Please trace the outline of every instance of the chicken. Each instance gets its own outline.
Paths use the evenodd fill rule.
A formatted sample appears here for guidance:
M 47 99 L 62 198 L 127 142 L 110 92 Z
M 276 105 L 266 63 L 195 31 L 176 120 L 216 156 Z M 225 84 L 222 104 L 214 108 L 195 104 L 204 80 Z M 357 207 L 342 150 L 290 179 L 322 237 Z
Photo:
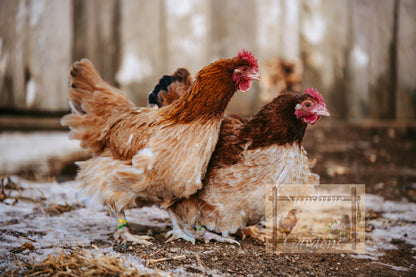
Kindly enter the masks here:
M 297 222 L 296 214 L 303 211 L 297 209 L 291 209 L 288 213 L 286 217 L 279 220 L 278 229 L 278 230 L 284 237 L 285 238 L 290 234 L 295 226 L 296 226 Z
M 317 90 L 307 88 L 303 94 L 290 93 L 282 94 L 266 105 L 250 120 L 245 119 L 237 115 L 226 116 L 222 122 L 220 137 L 203 182 L 203 188 L 188 199 L 182 199 L 167 209 L 171 218 L 173 229 L 169 234 L 172 239 L 182 238 L 195 244 L 195 239 L 237 242 L 228 236 L 240 230 L 243 233 L 253 233 L 253 229 L 246 226 L 258 224 L 265 217 L 265 184 L 319 184 L 319 176 L 310 172 L 308 159 L 305 151 L 301 145 L 307 125 L 313 125 L 323 116 L 330 116 L 322 96 Z M 214 234 L 219 232 L 222 236 Z
M 159 109 L 137 107 L 118 90 L 102 80 L 90 61 L 84 59 L 74 64 L 70 72 L 71 87 L 68 91 L 69 103 L 73 113 L 62 118 L 62 124 L 71 128 L 70 138 L 81 140 L 81 145 L 87 152 L 92 153 L 92 158 L 83 162 L 78 162 L 79 170 L 77 179 L 81 181 L 83 193 L 90 196 L 98 202 L 110 207 L 118 216 L 120 225 L 115 237 L 124 241 L 147 244 L 148 237 L 133 236 L 129 231 L 124 212 L 126 208 L 134 206 L 138 202 L 147 202 L 158 203 L 163 207 L 169 207 L 176 199 L 187 198 L 202 187 L 202 180 L 218 139 L 222 118 L 228 103 L 236 90 L 247 91 L 250 87 L 253 79 L 259 79 L 257 61 L 251 52 L 244 50 L 239 52 L 237 57 L 218 60 L 199 71 L 191 88 L 173 104 Z

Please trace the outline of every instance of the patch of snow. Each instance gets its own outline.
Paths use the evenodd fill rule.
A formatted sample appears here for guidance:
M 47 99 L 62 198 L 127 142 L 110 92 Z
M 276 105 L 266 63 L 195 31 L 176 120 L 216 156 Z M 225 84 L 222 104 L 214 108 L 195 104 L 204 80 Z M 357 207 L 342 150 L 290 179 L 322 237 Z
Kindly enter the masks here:
M 376 212 L 382 213 L 383 217 L 394 220 L 401 220 L 416 223 L 416 203 L 401 202 L 395 201 L 384 201 L 384 198 L 376 195 L 366 194 L 366 207 L 373 209 Z
M 375 246 L 377 250 L 392 250 L 397 248 L 391 241 L 397 240 L 401 240 L 409 244 L 414 246 L 413 250 L 416 250 L 416 224 L 405 224 L 401 226 L 394 222 L 383 220 L 383 224 L 375 228 L 369 235 L 369 238 L 372 240 L 365 243 Z M 368 224 L 374 224 L 374 221 L 369 221 Z
M 392 268 L 393 270 L 400 271 L 407 271 L 410 269 L 400 266 L 396 266 L 392 265 L 379 262 L 375 262 L 373 263 L 378 264 Z
M 32 201 L 22 199 L 12 206 L 0 201 L 0 246 L 2 250 L 0 254 L 0 268 L 9 267 L 14 261 L 14 256 L 10 251 L 28 242 L 32 243 L 36 250 L 28 253 L 27 251 L 15 254 L 20 259 L 32 259 L 36 262 L 42 261 L 50 254 L 54 254 L 58 251 L 62 251 L 61 247 L 74 249 L 78 246 L 90 246 L 98 240 L 107 241 L 116 230 L 118 224 L 117 219 L 106 210 L 101 208 L 79 207 L 78 192 L 78 182 L 72 181 L 61 183 L 34 183 L 12 176 L 12 180 L 22 189 L 21 193 L 15 190 L 11 191 L 11 196 L 21 195 L 32 199 Z M 168 217 L 167 212 L 154 206 L 140 209 L 130 209 L 126 211 L 126 215 L 130 222 L 137 223 L 148 226 L 167 226 L 164 222 Z M 64 205 L 68 204 L 76 208 L 56 216 L 44 212 L 52 203 Z M 135 255 L 123 254 L 123 258 L 141 270 L 145 269 L 144 261 Z M 105 246 L 98 250 L 116 256 L 121 254 L 113 251 L 112 246 Z M 25 236 L 35 241 L 28 241 Z M 91 254 L 95 249 L 88 250 Z M 10 191 L 6 190 L 7 196 Z
M 360 254 L 351 254 L 350 257 L 358 259 L 367 259 L 374 260 L 374 261 L 378 260 L 378 258 L 372 255 Z
M 352 257 L 376 260 L 378 256 L 383 256 L 383 251 L 397 249 L 393 242 L 396 241 L 402 241 L 413 246 L 413 250 L 416 250 L 416 204 L 396 201 L 385 201 L 383 197 L 366 193 L 366 209 L 373 209 L 376 213 L 381 213 L 382 217 L 367 221 L 366 224 L 374 227 L 373 231 L 366 233 L 366 254 L 355 255 L 351 255 Z M 392 267 L 392 265 L 387 265 Z

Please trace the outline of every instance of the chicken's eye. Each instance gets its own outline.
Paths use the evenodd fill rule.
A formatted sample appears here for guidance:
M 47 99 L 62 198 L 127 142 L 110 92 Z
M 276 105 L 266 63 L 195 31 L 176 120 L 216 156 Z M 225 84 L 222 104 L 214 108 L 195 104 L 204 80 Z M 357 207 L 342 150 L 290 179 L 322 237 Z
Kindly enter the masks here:
M 310 102 L 306 102 L 305 105 L 305 107 L 310 108 L 311 107 L 311 103 Z

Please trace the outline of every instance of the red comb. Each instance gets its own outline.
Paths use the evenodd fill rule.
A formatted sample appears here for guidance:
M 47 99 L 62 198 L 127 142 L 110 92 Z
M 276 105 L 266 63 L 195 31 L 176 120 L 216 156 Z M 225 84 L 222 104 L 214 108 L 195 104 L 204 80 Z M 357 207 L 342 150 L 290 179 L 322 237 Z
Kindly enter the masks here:
M 313 97 L 317 102 L 317 103 L 321 105 L 325 105 L 324 99 L 320 92 L 318 90 L 310 88 L 306 88 L 305 91 L 305 93 Z
M 257 60 L 254 55 L 254 54 L 250 53 L 252 52 L 245 49 L 239 51 L 238 56 L 240 58 L 246 60 L 251 64 L 249 65 L 257 70 L 258 70 L 258 65 Z

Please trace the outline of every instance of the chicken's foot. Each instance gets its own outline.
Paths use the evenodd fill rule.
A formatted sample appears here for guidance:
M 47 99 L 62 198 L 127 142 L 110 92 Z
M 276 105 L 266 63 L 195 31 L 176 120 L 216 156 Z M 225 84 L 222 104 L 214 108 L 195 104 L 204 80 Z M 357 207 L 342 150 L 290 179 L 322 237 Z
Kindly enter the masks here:
M 118 213 L 119 223 L 118 229 L 113 235 L 114 238 L 118 241 L 120 241 L 124 243 L 130 242 L 134 244 L 149 245 L 153 244 L 147 240 L 155 239 L 153 237 L 149 236 L 145 236 L 135 235 L 131 234 L 126 218 L 124 211 L 122 211 Z
M 193 244 L 195 244 L 196 239 L 195 238 L 193 235 L 179 228 L 179 229 L 174 228 L 174 229 L 168 232 L 167 235 L 170 236 L 169 239 L 165 242 L 169 242 L 178 239 L 183 239 L 192 243 Z
M 195 243 L 197 236 L 196 234 L 189 232 L 183 229 L 179 226 L 178 220 L 175 214 L 169 209 L 168 208 L 168 213 L 172 223 L 172 227 L 173 229 L 167 233 L 168 234 L 166 235 L 171 237 L 165 242 L 169 242 L 178 239 L 183 239 L 192 243 L 192 244 L 196 244 Z
M 147 240 L 155 239 L 153 237 L 149 236 L 145 236 L 135 235 L 131 234 L 129 228 L 125 226 L 125 227 L 122 228 L 116 231 L 113 235 L 116 240 L 125 243 L 130 242 L 134 244 L 149 245 L 153 244 Z
M 212 240 L 214 240 L 220 242 L 230 243 L 234 243 L 240 246 L 240 243 L 228 236 L 222 236 L 209 231 L 204 227 L 202 227 L 198 232 L 203 238 L 205 242 L 206 243 L 207 243 Z

